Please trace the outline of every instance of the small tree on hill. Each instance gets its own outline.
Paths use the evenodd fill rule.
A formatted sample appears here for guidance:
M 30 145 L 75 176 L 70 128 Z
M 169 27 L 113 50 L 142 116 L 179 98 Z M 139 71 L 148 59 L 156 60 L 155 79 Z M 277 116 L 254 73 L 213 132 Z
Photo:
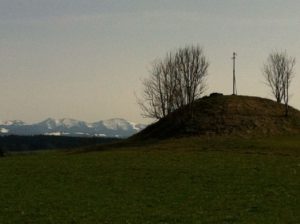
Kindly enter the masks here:
M 285 115 L 288 116 L 289 91 L 289 88 L 294 74 L 295 58 L 288 56 L 286 52 L 275 52 L 270 54 L 264 66 L 263 74 L 266 80 L 267 84 L 271 89 L 274 96 L 277 102 L 279 103 L 283 102 L 285 105 Z
M 205 79 L 207 74 L 209 63 L 203 52 L 202 48 L 198 46 L 186 46 L 188 47 L 178 49 L 177 51 L 168 53 L 163 60 L 157 60 L 153 65 L 149 77 L 144 80 L 143 83 L 144 88 L 142 98 L 138 100 L 138 102 L 142 110 L 145 117 L 159 119 L 164 117 L 174 110 L 186 105 L 192 105 L 195 99 L 199 98 L 204 91 L 206 87 Z

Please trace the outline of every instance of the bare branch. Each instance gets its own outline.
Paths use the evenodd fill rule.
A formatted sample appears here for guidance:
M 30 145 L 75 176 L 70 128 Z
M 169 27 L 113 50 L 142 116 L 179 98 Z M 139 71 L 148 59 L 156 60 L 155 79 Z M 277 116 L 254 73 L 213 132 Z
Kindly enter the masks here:
M 174 52 L 169 52 L 163 60 L 158 60 L 154 63 L 150 72 L 150 76 L 143 81 L 144 89 L 142 100 L 137 100 L 142 110 L 144 116 L 159 119 L 166 116 L 173 111 L 185 105 L 191 105 L 194 101 L 202 95 L 206 87 L 205 77 L 206 79 L 209 64 L 208 61 L 204 55 L 202 48 L 198 46 L 188 46 L 184 48 L 181 48 Z
M 286 52 L 272 52 L 269 56 L 264 66 L 263 74 L 266 80 L 267 84 L 271 89 L 273 95 L 278 103 L 284 102 L 286 106 L 285 114 L 287 117 L 288 113 L 289 91 L 289 88 L 294 75 L 295 58 L 288 56 Z

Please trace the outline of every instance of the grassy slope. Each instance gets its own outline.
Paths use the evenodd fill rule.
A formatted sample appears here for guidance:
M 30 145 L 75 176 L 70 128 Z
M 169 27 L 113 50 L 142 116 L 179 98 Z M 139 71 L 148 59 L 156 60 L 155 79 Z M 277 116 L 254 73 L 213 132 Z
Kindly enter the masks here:
M 13 156 L 0 159 L 0 223 L 146 223 L 300 223 L 300 136 L 267 139 L 245 140 L 228 139 L 202 140 L 195 138 L 176 140 L 167 140 L 157 144 L 140 148 L 126 148 L 100 152 L 76 153 L 47 152 L 24 156 Z
M 293 108 L 289 108 L 289 116 L 285 118 L 285 105 L 277 103 L 271 100 L 257 97 L 245 96 L 216 96 L 200 98 L 193 103 L 193 113 L 189 113 L 189 106 L 176 110 L 164 118 L 146 128 L 137 134 L 131 137 L 131 139 L 139 140 L 158 139 L 165 139 L 176 136 L 178 137 L 187 136 L 205 136 L 209 135 L 236 136 L 272 136 L 284 133 L 287 134 L 296 133 L 300 134 L 300 111 Z

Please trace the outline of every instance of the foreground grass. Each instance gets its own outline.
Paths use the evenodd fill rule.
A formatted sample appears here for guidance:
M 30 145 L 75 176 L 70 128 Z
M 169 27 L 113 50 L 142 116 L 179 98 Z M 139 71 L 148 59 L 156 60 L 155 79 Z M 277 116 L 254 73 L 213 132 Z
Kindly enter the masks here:
M 140 147 L 129 147 L 106 151 L 84 153 L 48 152 L 29 155 L 17 155 L 0 158 L 0 223 L 140 223 L 276 223 L 300 223 L 300 136 L 268 139 L 250 139 L 246 140 L 228 139 L 200 140 L 196 138 L 164 141 L 157 144 Z

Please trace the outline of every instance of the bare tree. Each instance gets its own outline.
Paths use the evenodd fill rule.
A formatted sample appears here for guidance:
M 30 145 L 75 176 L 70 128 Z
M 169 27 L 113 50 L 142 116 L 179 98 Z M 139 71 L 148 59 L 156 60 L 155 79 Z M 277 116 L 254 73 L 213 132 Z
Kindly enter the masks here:
M 164 61 L 158 61 L 154 63 L 150 72 L 149 78 L 143 80 L 143 84 L 144 88 L 142 98 L 138 100 L 138 102 L 143 112 L 143 115 L 146 117 L 158 119 L 164 117 L 172 111 L 174 110 L 174 95 L 176 84 L 174 77 L 172 76 L 173 72 L 172 56 L 171 54 L 166 57 Z
M 144 90 L 142 97 L 138 102 L 142 110 L 145 117 L 159 119 L 164 117 L 176 109 L 186 105 L 192 105 L 195 99 L 199 98 L 204 91 L 206 86 L 205 77 L 206 79 L 209 63 L 205 56 L 201 47 L 197 46 L 188 46 L 184 48 L 181 48 L 174 52 L 169 52 L 163 60 L 159 60 L 153 64 L 150 74 L 150 76 L 143 81 Z
M 190 46 L 192 47 L 186 47 L 178 50 L 175 56 L 175 62 L 174 60 L 175 67 L 177 72 L 176 77 L 178 79 L 179 96 L 178 96 L 181 102 L 180 106 L 187 105 L 191 105 L 195 100 L 201 96 L 205 90 L 206 86 L 205 77 L 206 79 L 209 64 L 208 61 L 204 55 L 202 48 L 196 47 Z
M 263 73 L 269 87 L 270 87 L 275 98 L 278 103 L 285 103 L 285 115 L 288 116 L 289 91 L 289 87 L 294 76 L 295 57 L 289 57 L 286 52 L 275 52 L 270 54 L 266 63 L 265 62 Z

